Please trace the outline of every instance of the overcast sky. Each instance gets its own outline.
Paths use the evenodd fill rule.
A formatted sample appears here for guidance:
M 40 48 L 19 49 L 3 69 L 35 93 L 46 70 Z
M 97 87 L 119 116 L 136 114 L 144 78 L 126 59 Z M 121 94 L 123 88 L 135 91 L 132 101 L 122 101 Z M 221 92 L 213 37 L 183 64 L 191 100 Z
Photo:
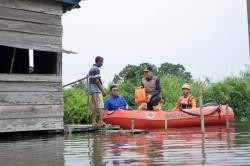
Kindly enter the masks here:
M 141 63 L 147 62 L 158 66 L 164 62 L 184 64 L 186 70 L 191 72 L 196 79 L 208 76 L 214 80 L 219 80 L 226 76 L 234 74 L 238 74 L 240 70 L 244 69 L 244 64 L 249 64 L 248 37 L 247 17 L 246 0 L 89 0 L 81 2 L 81 8 L 67 13 L 63 16 L 64 35 L 63 40 L 65 49 L 74 51 L 78 53 L 77 55 L 70 55 L 64 54 L 63 59 L 63 80 L 64 84 L 76 80 L 85 76 L 94 62 L 95 56 L 103 56 L 105 60 L 101 72 L 106 84 L 112 80 L 114 74 L 118 73 L 128 64 L 138 65 Z

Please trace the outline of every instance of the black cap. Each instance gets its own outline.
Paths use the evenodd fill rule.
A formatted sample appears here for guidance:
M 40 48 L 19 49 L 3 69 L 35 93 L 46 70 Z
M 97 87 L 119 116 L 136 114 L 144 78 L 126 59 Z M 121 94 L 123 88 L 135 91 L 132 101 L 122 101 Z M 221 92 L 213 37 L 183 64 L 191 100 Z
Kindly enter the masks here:
M 144 72 L 151 71 L 152 73 L 153 69 L 151 66 L 147 66 L 149 67 L 144 68 Z

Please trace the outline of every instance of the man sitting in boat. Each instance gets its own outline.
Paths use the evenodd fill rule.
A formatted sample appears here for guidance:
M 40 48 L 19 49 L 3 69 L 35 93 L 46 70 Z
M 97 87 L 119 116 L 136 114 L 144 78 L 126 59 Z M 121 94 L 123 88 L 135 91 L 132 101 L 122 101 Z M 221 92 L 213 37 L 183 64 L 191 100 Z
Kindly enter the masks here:
M 179 99 L 175 107 L 175 110 L 183 109 L 187 109 L 196 108 L 196 103 L 195 99 L 191 94 L 190 96 L 190 91 L 191 89 L 189 84 L 187 83 L 185 83 L 182 87 L 182 92 L 184 94 L 180 97 L 179 98 Z
M 111 93 L 111 97 L 110 97 L 106 100 L 104 105 L 104 109 L 107 110 L 114 111 L 112 110 L 124 109 L 122 110 L 128 109 L 128 105 L 125 99 L 121 96 L 119 96 L 119 91 L 117 86 L 116 85 L 112 85 L 110 88 Z
M 145 88 L 146 93 L 148 101 L 147 106 L 147 110 L 158 110 L 160 109 L 161 93 L 161 87 L 159 78 L 155 77 L 153 73 L 153 68 L 150 66 L 149 66 L 144 69 L 144 77 L 143 77 L 141 82 L 141 86 Z

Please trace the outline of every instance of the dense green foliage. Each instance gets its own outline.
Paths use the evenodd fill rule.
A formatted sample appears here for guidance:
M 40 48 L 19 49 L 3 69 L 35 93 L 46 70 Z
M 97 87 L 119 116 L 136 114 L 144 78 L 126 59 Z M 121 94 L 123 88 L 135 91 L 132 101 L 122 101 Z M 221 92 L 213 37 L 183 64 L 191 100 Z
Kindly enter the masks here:
M 64 90 L 64 122 L 67 124 L 72 124 L 77 123 L 75 124 L 84 123 L 90 123 L 91 121 L 91 113 L 89 109 L 88 102 L 88 96 L 85 91 L 81 88 L 77 87 L 75 87 L 68 89 Z
M 130 65 L 126 66 L 118 75 L 115 75 L 113 82 L 118 85 L 120 90 L 120 94 L 126 99 L 128 103 L 131 108 L 136 108 L 137 106 L 134 102 L 134 88 L 140 86 L 141 79 L 143 74 L 143 69 L 148 65 L 152 66 L 154 70 L 156 75 L 160 78 L 161 82 L 162 91 L 165 102 L 162 106 L 163 109 L 172 109 L 175 105 L 178 99 L 181 94 L 181 86 L 186 82 L 190 82 L 192 94 L 196 99 L 199 106 L 199 89 L 202 89 L 203 95 L 203 103 L 216 102 L 224 104 L 229 104 L 234 110 L 237 118 L 247 117 L 250 118 L 250 67 L 247 67 L 245 71 L 241 72 L 239 76 L 235 77 L 235 76 L 228 77 L 223 80 L 219 82 L 213 83 L 208 79 L 207 79 L 201 84 L 193 80 L 191 73 L 187 72 L 183 66 L 179 64 L 176 65 L 167 63 L 162 64 L 159 68 L 153 65 L 147 63 L 143 63 L 138 66 Z M 65 123 L 86 123 L 90 122 L 90 118 L 91 114 L 88 108 L 86 90 L 86 84 L 82 83 L 76 85 L 72 88 L 64 91 L 65 113 Z
M 215 101 L 220 102 L 218 103 L 226 104 L 226 103 L 233 108 L 237 117 L 250 117 L 250 79 L 232 77 L 230 77 L 219 83 L 215 83 L 206 88 L 204 97 L 206 102 Z

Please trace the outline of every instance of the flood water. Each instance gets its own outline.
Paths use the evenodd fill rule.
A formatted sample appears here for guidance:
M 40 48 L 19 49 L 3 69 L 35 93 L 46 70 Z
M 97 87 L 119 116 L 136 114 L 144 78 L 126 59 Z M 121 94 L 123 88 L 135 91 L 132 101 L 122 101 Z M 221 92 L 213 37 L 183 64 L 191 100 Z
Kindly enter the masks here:
M 64 165 L 68 166 L 105 165 L 214 165 L 218 166 L 225 165 L 250 165 L 250 122 L 234 122 L 229 131 L 223 126 L 206 127 L 206 132 L 204 135 L 200 133 L 200 128 L 189 128 L 169 129 L 167 133 L 163 130 L 153 130 L 146 134 L 139 134 L 133 135 L 118 131 L 102 131 L 90 133 L 66 135 L 25 137 L 16 138 L 0 139 L 0 165 L 9 166 L 59 166 Z

